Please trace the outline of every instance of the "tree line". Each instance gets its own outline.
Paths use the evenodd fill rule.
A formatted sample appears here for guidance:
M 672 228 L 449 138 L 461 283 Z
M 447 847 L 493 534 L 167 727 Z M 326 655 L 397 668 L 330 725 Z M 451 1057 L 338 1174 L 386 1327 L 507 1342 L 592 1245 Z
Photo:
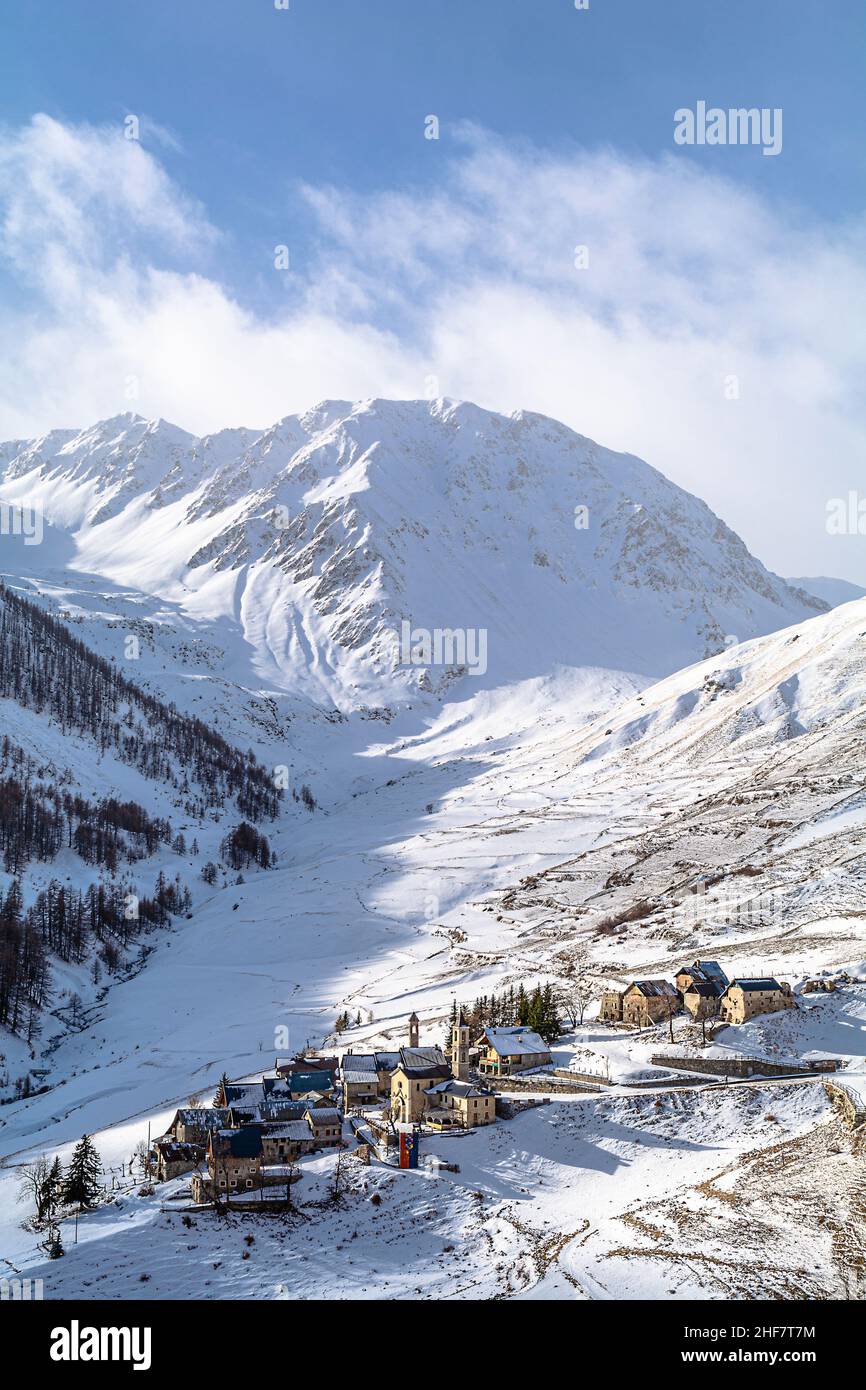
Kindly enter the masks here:
M 243 817 L 255 821 L 276 816 L 282 794 L 268 770 L 259 764 L 251 750 L 242 754 L 200 719 L 181 714 L 173 704 L 166 704 L 123 675 L 118 666 L 93 652 L 60 622 L 29 601 L 0 584 L 0 696 L 15 700 L 21 707 L 50 715 L 64 732 L 75 731 L 92 739 L 103 754 L 109 751 L 150 779 L 164 780 L 191 798 L 190 815 L 196 800 L 190 782 L 200 786 L 206 806 L 221 808 L 232 797 Z

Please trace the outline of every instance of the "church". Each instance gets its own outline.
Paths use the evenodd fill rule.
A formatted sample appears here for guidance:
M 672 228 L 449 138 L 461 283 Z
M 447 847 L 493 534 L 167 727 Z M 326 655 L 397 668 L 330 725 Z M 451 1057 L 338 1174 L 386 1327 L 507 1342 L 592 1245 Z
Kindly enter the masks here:
M 439 1047 L 419 1047 L 419 1021 L 414 1011 L 409 1020 L 409 1045 L 399 1050 L 399 1059 L 391 1075 L 391 1116 L 395 1123 L 428 1125 L 435 1129 L 465 1128 L 492 1123 L 495 1119 L 495 1096 L 492 1092 L 469 1081 L 469 1029 L 462 1012 L 453 1026 L 451 1065 Z

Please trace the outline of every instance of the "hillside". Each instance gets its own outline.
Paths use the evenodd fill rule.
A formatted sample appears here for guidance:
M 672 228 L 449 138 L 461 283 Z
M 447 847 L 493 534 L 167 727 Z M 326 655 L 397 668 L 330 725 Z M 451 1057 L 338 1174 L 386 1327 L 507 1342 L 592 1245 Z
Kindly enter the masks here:
M 453 685 L 493 688 L 507 681 L 547 676 L 554 665 L 603 668 L 657 678 L 716 651 L 824 610 L 826 604 L 769 573 L 711 510 L 638 458 L 612 452 L 550 419 L 521 412 L 508 418 L 463 402 L 325 402 L 305 415 L 288 417 L 262 433 L 234 428 L 200 440 L 164 422 L 123 415 L 80 432 L 55 431 L 41 439 L 0 444 L 0 498 L 44 509 L 64 571 L 83 571 L 166 600 L 186 619 L 219 622 L 237 634 L 220 673 L 249 685 L 306 695 L 320 704 L 348 710 L 448 695 Z M 459 632 L 461 639 L 438 654 L 395 647 L 406 622 L 409 630 Z

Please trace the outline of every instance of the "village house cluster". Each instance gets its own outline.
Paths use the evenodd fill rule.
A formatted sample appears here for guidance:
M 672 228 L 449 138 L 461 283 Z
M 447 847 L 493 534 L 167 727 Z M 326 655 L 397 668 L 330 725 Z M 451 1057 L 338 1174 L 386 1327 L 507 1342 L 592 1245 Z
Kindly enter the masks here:
M 470 1029 L 462 1012 L 453 1023 L 450 1059 L 440 1047 L 419 1045 L 419 1019 L 414 1012 L 409 1019 L 408 1044 L 392 1051 L 346 1052 L 341 1058 L 309 1056 L 275 1059 L 274 1067 L 253 1082 L 222 1079 L 212 1106 L 191 1105 L 177 1110 L 165 1134 L 152 1143 L 151 1172 L 162 1182 L 190 1172 L 192 1194 L 196 1203 L 258 1193 L 267 1188 L 286 1190 L 297 1174 L 297 1160 L 305 1154 L 342 1144 L 344 1116 L 377 1106 L 395 1133 L 401 1128 L 418 1127 L 435 1132 L 489 1125 L 496 1120 L 496 1095 L 483 1078 L 511 1076 L 551 1064 L 550 1048 L 534 1030 L 521 1026 L 486 1029 L 470 1047 Z
M 646 1027 L 664 1022 L 683 1009 L 696 1021 L 719 1019 L 722 1023 L 741 1024 L 756 1016 L 797 1006 L 790 984 L 771 977 L 739 978 L 730 981 L 717 961 L 698 960 L 676 972 L 674 983 L 664 979 L 635 980 L 622 991 L 607 991 L 603 993 L 598 1017 L 600 1021 Z
M 196 1201 L 208 1201 L 218 1194 L 283 1185 L 291 1178 L 294 1163 L 301 1154 L 341 1143 L 342 1118 L 337 1105 L 336 1058 L 306 1058 L 276 1059 L 274 1068 L 252 1083 L 221 1080 L 213 1107 L 190 1106 L 177 1110 L 165 1134 L 153 1142 L 151 1154 L 152 1169 L 158 1180 L 167 1180 L 192 1171 L 192 1195 Z

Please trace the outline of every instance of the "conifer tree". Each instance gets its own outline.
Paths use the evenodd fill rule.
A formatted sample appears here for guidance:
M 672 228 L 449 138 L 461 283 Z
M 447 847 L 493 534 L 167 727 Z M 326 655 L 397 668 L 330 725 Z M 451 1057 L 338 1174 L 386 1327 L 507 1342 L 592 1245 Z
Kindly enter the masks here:
M 75 1147 L 63 1184 L 62 1197 L 63 1203 L 69 1205 L 76 1203 L 82 1208 L 88 1208 L 95 1205 L 102 1190 L 100 1179 L 102 1174 L 102 1163 L 90 1137 L 85 1134 Z

